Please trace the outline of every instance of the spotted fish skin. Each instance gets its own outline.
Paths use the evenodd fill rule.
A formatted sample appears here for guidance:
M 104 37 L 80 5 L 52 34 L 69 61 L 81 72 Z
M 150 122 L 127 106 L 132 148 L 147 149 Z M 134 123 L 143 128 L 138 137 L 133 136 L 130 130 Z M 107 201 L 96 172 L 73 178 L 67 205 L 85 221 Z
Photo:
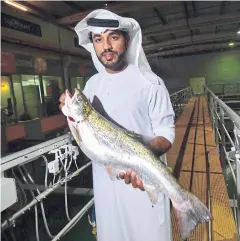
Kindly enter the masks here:
M 210 213 L 206 206 L 195 196 L 182 188 L 169 170 L 166 165 L 161 162 L 153 153 L 150 149 L 131 133 L 127 130 L 120 128 L 103 117 L 93 108 L 85 96 L 81 91 L 76 90 L 72 98 L 69 94 L 66 98 L 66 105 L 68 109 L 69 115 L 73 118 L 75 122 L 68 120 L 69 126 L 74 137 L 77 141 L 79 146 L 85 155 L 91 160 L 99 165 L 105 167 L 108 171 L 112 180 L 115 180 L 120 171 L 125 171 L 130 168 L 136 173 L 138 178 L 142 180 L 144 187 L 147 192 L 152 203 L 155 204 L 158 202 L 158 194 L 163 193 L 170 199 L 177 214 L 181 232 L 183 238 L 187 238 L 198 223 L 208 221 L 212 218 Z

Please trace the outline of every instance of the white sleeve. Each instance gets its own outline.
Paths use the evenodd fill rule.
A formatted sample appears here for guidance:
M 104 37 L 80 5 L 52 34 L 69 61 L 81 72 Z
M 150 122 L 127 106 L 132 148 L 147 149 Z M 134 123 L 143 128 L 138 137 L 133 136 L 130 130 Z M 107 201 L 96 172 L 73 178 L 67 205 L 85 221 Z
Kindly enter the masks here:
M 148 101 L 149 105 L 149 115 L 153 131 L 155 136 L 162 136 L 164 137 L 172 143 L 174 142 L 175 136 L 175 131 L 174 116 L 175 116 L 170 99 L 170 97 L 164 83 L 162 83 L 158 85 L 152 84 L 150 88 Z

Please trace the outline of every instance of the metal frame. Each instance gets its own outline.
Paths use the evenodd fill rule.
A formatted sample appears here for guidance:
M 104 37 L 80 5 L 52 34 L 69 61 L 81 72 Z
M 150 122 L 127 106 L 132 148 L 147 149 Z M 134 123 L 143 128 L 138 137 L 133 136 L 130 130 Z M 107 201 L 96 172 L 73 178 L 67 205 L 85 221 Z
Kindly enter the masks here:
M 14 221 L 21 216 L 32 207 L 45 198 L 50 194 L 56 189 L 66 182 L 70 180 L 74 177 L 78 175 L 80 175 L 78 174 L 92 164 L 89 162 L 82 167 L 71 174 L 67 177 L 60 180 L 60 181 L 50 188 L 47 189 L 43 192 L 37 196 L 27 205 L 23 208 L 12 215 L 8 220 L 4 221 L 1 225 L 2 230 L 6 229 L 8 227 L 13 224 L 14 224 Z
M 205 92 L 207 99 L 209 111 L 212 127 L 214 131 L 215 140 L 220 154 L 220 158 L 221 162 L 224 172 L 226 172 L 226 167 L 229 166 L 236 188 L 236 192 L 235 195 L 237 203 L 236 208 L 234 208 L 234 216 L 237 227 L 238 236 L 240 236 L 240 116 L 238 115 L 213 93 L 209 88 L 205 86 Z M 226 116 L 232 123 L 233 127 L 232 132 L 233 130 L 233 139 L 229 134 L 225 124 Z M 227 144 L 230 144 L 230 150 L 227 150 Z M 235 166 L 236 174 L 234 171 L 233 164 Z M 235 202 L 235 198 L 233 201 Z M 228 141 L 227 143 L 226 138 Z
M 35 160 L 43 154 L 67 144 L 71 144 L 73 139 L 72 135 L 69 133 L 64 135 L 42 143 L 37 145 L 15 153 L 6 156 L 2 158 L 1 163 L 1 177 L 4 177 L 4 172 L 17 166 L 23 166 L 27 163 Z M 38 196 L 36 196 L 26 205 L 15 213 L 1 224 L 1 229 L 2 231 L 15 224 L 15 220 L 17 219 L 33 207 L 36 208 L 38 203 L 42 204 L 42 200 L 59 188 L 64 184 L 73 178 L 78 175 L 84 170 L 89 167 L 93 163 L 90 161 L 84 165 L 68 175 L 61 179 L 56 183 L 48 188 L 42 188 L 43 192 L 38 192 Z M 94 199 L 92 198 L 78 213 L 75 217 L 72 218 L 69 222 L 57 235 L 52 237 L 54 241 L 55 240 L 59 240 L 61 236 L 65 234 L 73 227 L 77 224 L 77 223 L 94 203 Z M 83 190 L 78 189 L 77 194 L 83 195 L 92 196 L 93 194 L 92 190 L 83 188 Z M 28 184 L 30 191 L 34 190 L 39 188 L 39 185 L 30 185 Z
M 71 231 L 69 230 L 75 226 L 75 225 L 83 216 L 91 207 L 94 203 L 94 198 L 93 198 L 78 212 L 64 228 L 52 239 L 52 241 L 56 241 L 58 240 L 69 231 Z
M 188 100 L 192 97 L 192 91 L 190 87 L 183 89 L 174 93 L 170 95 L 170 99 L 176 116 L 177 118 L 181 113 L 185 104 L 187 104 Z
M 235 82 L 237 83 L 219 84 L 212 84 L 208 85 L 208 88 L 221 99 L 228 100 L 226 99 L 232 98 L 229 100 L 233 100 L 233 96 L 237 99 L 235 100 L 240 100 L 240 82 Z
M 29 148 L 23 150 L 6 156 L 1 158 L 1 172 L 3 172 L 16 166 L 26 164 L 26 163 L 34 160 L 45 153 L 60 147 L 64 145 L 72 142 L 72 138 L 70 134 L 65 134 L 65 135 L 58 137 L 42 143 Z

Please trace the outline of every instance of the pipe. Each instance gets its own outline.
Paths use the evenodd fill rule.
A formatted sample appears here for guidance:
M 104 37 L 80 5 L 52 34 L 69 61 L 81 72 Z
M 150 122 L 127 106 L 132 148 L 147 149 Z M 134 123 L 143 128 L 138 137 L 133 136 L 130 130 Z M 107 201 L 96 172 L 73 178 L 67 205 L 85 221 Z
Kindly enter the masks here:
M 76 224 L 88 210 L 93 204 L 94 202 L 94 198 L 93 198 L 76 214 L 75 217 L 58 233 L 52 240 L 52 241 L 56 241 L 60 239 L 60 237 L 67 233 L 72 227 L 76 225 Z
M 236 126 L 239 130 L 240 128 L 240 117 L 229 107 L 213 93 L 209 88 L 205 86 L 206 90 L 211 96 L 219 105 L 226 113 L 232 121 Z
M 206 131 L 204 110 L 204 106 L 202 103 L 202 108 L 203 124 L 203 128 L 204 136 L 203 134 L 204 139 L 204 143 L 205 157 L 206 165 L 207 187 L 207 206 L 209 210 L 210 213 L 212 213 L 211 193 L 210 188 L 211 183 L 210 182 L 210 167 L 209 156 L 209 152 L 207 150 L 206 134 L 205 130 Z M 213 233 L 212 226 L 212 221 L 211 219 L 208 223 L 208 241 L 212 241 L 212 231 Z
M 33 200 L 27 205 L 25 207 L 18 211 L 14 214 L 7 220 L 2 223 L 1 225 L 2 231 L 6 229 L 8 227 L 18 218 L 32 207 L 45 198 L 62 184 L 72 178 L 78 175 L 78 174 L 92 164 L 89 161 L 88 163 L 84 165 L 84 166 L 77 170 L 73 173 L 67 178 L 63 178 L 59 183 L 57 183 L 52 187 L 47 189 L 47 190 L 40 194 Z

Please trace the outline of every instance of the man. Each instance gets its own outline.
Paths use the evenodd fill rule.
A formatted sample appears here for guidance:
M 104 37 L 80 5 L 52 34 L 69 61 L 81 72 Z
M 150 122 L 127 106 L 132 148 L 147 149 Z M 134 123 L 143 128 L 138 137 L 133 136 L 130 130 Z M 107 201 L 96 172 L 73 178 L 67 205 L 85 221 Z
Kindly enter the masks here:
M 95 10 L 76 25 L 75 30 L 79 38 L 79 43 L 91 53 L 94 64 L 99 73 L 90 78 L 86 84 L 84 92 L 96 110 L 116 124 L 122 127 L 141 135 L 144 142 L 159 156 L 167 152 L 170 148 L 175 138 L 174 115 L 168 92 L 162 80 L 152 72 L 142 48 L 142 39 L 140 26 L 134 19 L 121 17 L 107 10 Z M 160 194 L 156 205 L 152 206 L 149 198 L 150 192 L 146 190 L 143 183 L 137 179 L 136 174 L 130 170 L 119 175 L 123 180 L 112 181 L 108 175 L 109 170 L 105 170 L 93 163 L 93 179 L 98 241 L 171 241 L 171 232 L 169 216 L 169 201 L 164 195 Z M 64 107 L 64 94 L 60 99 L 61 103 L 60 107 Z

